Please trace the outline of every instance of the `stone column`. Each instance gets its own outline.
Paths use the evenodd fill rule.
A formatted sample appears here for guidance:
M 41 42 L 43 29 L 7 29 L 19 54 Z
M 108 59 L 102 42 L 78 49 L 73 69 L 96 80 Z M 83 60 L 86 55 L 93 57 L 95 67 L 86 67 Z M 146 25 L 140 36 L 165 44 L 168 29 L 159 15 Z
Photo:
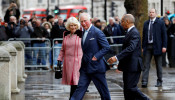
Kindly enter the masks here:
M 13 42 L 10 44 L 13 44 L 13 47 L 14 45 L 18 52 L 18 62 L 17 60 L 18 68 L 18 82 L 25 82 L 25 79 L 23 78 L 24 74 L 24 66 L 22 64 L 24 63 L 22 63 L 24 58 L 23 51 L 22 52 L 23 48 L 19 42 Z
M 24 56 L 22 52 L 23 47 L 21 45 L 18 41 L 9 41 L 5 42 L 0 42 L 0 45 L 5 45 L 10 44 L 14 46 L 18 52 L 17 57 L 17 78 L 18 82 L 25 82 L 25 79 L 23 77 L 24 75 L 23 73 L 24 69 L 23 71 L 24 67 L 23 69 L 24 66 L 22 66 L 22 59 L 24 59 Z
M 16 47 L 14 47 L 10 44 L 8 44 L 1 47 L 5 49 L 4 50 L 8 51 L 10 53 L 11 57 L 10 65 L 11 75 L 11 92 L 14 93 L 19 93 L 20 91 L 20 90 L 17 86 L 17 50 L 14 48 Z
M 11 57 L 10 54 L 5 50 L 1 48 L 3 47 L 0 47 L 0 99 L 5 100 L 11 100 L 11 80 L 10 65 L 10 61 Z
M 23 54 L 21 55 L 24 55 L 23 58 L 24 56 L 24 59 L 22 59 L 23 72 L 23 77 L 26 78 L 27 78 L 27 74 L 25 74 L 25 49 L 25 44 L 21 41 L 19 41 L 19 42 L 23 48 L 22 51 Z

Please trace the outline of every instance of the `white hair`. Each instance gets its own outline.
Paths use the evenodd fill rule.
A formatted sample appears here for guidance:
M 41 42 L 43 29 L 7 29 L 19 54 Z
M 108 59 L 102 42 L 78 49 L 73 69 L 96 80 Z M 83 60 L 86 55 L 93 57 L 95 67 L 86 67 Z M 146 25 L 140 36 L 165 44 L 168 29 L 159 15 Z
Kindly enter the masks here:
M 80 17 L 79 21 L 80 20 L 82 16 L 87 16 L 87 17 L 90 22 L 91 18 L 91 17 L 89 13 L 83 12 L 85 13 L 81 13 L 79 19 Z
M 69 28 L 70 24 L 76 24 L 77 25 L 77 29 L 80 29 L 80 24 L 78 20 L 74 17 L 70 17 L 70 19 L 69 17 L 65 25 L 65 26 L 68 31 L 70 31 L 70 26 Z
M 114 23 L 115 21 L 115 19 L 113 17 L 109 17 L 109 20 L 113 20 Z

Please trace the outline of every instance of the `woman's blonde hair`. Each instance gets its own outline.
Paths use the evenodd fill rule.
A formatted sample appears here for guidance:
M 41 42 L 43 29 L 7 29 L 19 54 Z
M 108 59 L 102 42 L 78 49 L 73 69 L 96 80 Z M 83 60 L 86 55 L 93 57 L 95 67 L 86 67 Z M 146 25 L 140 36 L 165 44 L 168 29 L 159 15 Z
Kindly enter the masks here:
M 76 24 L 77 25 L 77 29 L 80 29 L 80 24 L 78 20 L 74 17 L 70 17 L 70 19 L 69 17 L 65 25 L 65 26 L 68 31 L 70 31 L 70 29 L 69 25 L 72 24 Z

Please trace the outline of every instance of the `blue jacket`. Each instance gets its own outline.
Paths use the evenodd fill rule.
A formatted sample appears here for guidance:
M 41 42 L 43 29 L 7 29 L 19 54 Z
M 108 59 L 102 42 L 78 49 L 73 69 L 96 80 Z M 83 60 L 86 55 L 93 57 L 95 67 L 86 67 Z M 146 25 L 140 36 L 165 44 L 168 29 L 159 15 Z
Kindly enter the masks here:
M 89 31 L 87 35 L 86 39 L 84 43 L 84 45 L 82 41 L 82 46 L 83 54 L 81 66 L 80 72 L 82 71 L 88 73 L 105 73 L 108 68 L 103 56 L 109 51 L 110 47 L 108 41 L 107 41 L 105 36 L 102 31 L 92 25 L 92 26 Z M 97 61 L 92 61 L 92 59 L 95 55 L 96 59 L 97 57 Z
M 162 49 L 163 47 L 167 48 L 167 34 L 165 24 L 163 21 L 156 18 L 155 22 L 153 24 L 153 54 L 156 55 L 161 55 L 162 53 Z M 151 20 L 147 20 L 144 24 L 143 31 L 142 44 L 143 52 L 144 56 L 146 53 L 148 41 L 148 37 L 149 21 Z
M 141 71 L 143 68 L 142 64 L 141 51 L 141 44 L 140 35 L 137 29 L 135 27 L 131 29 L 126 35 L 123 41 L 122 51 L 117 55 L 117 58 L 119 61 L 118 69 L 124 72 L 132 72 Z

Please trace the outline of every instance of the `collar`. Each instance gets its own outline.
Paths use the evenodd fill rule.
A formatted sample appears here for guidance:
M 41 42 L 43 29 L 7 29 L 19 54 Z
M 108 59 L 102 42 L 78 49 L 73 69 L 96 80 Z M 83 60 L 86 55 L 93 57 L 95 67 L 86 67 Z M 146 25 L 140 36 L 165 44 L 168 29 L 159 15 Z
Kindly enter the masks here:
M 89 32 L 89 31 L 92 26 L 92 23 L 89 28 L 86 30 L 84 31 L 88 32 Z
M 133 28 L 136 26 L 134 25 L 132 26 L 129 28 L 128 28 L 127 32 L 128 32 Z
M 151 19 L 149 20 L 155 22 L 156 18 L 155 16 L 155 18 L 151 20 Z

